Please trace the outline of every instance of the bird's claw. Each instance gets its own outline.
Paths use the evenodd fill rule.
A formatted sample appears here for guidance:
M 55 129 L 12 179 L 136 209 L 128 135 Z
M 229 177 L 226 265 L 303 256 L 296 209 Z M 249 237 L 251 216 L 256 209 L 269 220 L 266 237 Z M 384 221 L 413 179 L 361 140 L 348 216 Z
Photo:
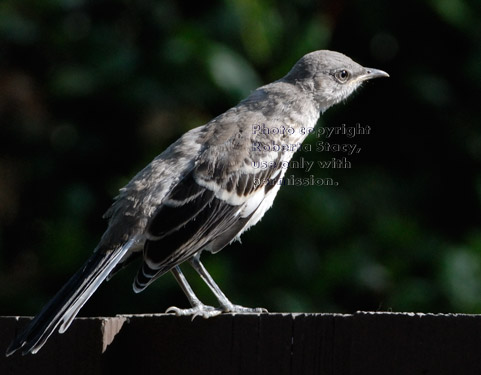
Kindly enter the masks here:
M 238 314 L 256 314 L 267 313 L 268 311 L 267 309 L 258 307 L 257 308 L 243 307 L 245 306 L 236 305 L 230 304 L 232 305 L 224 306 L 223 311 L 223 312 L 227 313 Z
M 201 317 L 205 319 L 217 316 L 223 313 L 242 314 L 259 314 L 269 312 L 264 308 L 250 308 L 232 304 L 216 308 L 212 306 L 200 304 L 191 308 L 183 309 L 173 306 L 170 307 L 164 312 L 173 314 L 177 316 L 192 316 L 192 321 L 197 317 Z
M 211 306 L 201 304 L 195 306 L 191 308 L 183 309 L 173 306 L 169 307 L 166 311 L 166 313 L 172 313 L 178 316 L 192 316 L 192 321 L 197 317 L 201 317 L 205 319 L 219 315 L 223 312 L 221 309 L 215 308 Z

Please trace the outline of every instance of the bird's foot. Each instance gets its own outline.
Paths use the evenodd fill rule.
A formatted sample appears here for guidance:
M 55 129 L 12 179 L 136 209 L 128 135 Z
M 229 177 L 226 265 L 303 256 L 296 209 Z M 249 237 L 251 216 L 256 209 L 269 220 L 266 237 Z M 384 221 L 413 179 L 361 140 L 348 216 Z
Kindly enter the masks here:
M 205 319 L 219 315 L 223 312 L 221 309 L 211 306 L 202 304 L 199 304 L 191 308 L 183 309 L 173 306 L 169 307 L 166 311 L 166 313 L 172 313 L 178 316 L 192 316 L 192 321 L 196 317 L 200 316 Z
M 266 313 L 268 309 L 262 308 L 250 308 L 232 304 L 227 304 L 224 306 L 217 308 L 207 305 L 199 304 L 191 308 L 183 309 L 173 306 L 169 307 L 166 311 L 166 313 L 171 313 L 178 316 L 192 316 L 192 320 L 197 317 L 201 317 L 205 319 L 217 316 L 223 313 L 243 314 L 250 313 L 255 314 Z
M 267 309 L 258 307 L 256 308 L 251 308 L 238 305 L 231 304 L 227 304 L 221 308 L 223 313 L 230 313 L 237 314 L 235 313 L 242 314 L 247 314 L 251 313 L 254 314 L 267 313 L 268 311 Z

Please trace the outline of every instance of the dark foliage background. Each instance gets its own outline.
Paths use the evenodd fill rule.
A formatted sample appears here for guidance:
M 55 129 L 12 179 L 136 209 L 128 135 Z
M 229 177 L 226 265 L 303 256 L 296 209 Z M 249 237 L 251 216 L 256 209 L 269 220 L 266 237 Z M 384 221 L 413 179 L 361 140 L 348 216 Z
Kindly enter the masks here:
M 470 0 L 414 1 L 395 2 L 358 0 L 352 1 L 215 1 L 208 4 L 170 1 L 2 0 L 0 8 L 0 315 L 35 314 L 89 255 L 106 226 L 100 215 L 109 207 L 112 197 L 133 175 L 185 131 L 202 124 L 237 103 L 254 88 L 283 76 L 304 53 L 319 49 L 339 50 L 362 64 L 389 71 L 392 78 L 369 83 L 349 100 L 324 114 L 319 126 L 360 125 L 371 127 L 371 134 L 350 139 L 340 136 L 328 140 L 333 143 L 357 143 L 363 151 L 350 157 L 352 169 L 311 170 L 315 176 L 336 178 L 339 187 L 283 186 L 273 207 L 262 222 L 243 236 L 243 244 L 232 245 L 216 256 L 204 256 L 205 265 L 235 303 L 265 307 L 272 311 L 343 312 L 378 310 L 481 313 L 481 240 L 480 221 L 481 105 L 481 3 Z M 102 287 L 82 311 L 83 315 L 149 312 L 163 312 L 169 305 L 187 306 L 186 300 L 169 274 L 138 296 L 131 292 L 131 281 L 137 269 L 134 265 Z M 201 281 L 185 268 L 202 300 L 215 303 Z M 329 159 L 339 154 L 299 152 L 296 157 Z M 292 173 L 302 178 L 310 173 L 293 169 Z

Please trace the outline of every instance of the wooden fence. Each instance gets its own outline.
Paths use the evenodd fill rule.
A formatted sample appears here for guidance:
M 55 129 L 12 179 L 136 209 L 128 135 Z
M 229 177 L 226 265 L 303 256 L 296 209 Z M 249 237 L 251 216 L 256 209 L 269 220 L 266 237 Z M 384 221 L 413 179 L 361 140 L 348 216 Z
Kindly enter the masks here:
M 178 317 L 170 315 L 123 315 L 105 318 L 77 318 L 64 335 L 54 334 L 38 354 L 25 356 L 17 354 L 7 358 L 0 353 L 0 375 L 41 374 L 61 374 L 65 375 L 84 374 L 177 374 L 276 374 L 324 374 L 328 375 L 381 374 L 457 374 L 481 374 L 481 316 L 452 314 L 429 314 L 370 312 L 359 312 L 354 314 L 283 314 L 279 313 L 235 315 L 228 314 L 206 320 L 200 318 Z M 0 350 L 4 351 L 17 330 L 27 322 L 28 318 L 0 317 Z

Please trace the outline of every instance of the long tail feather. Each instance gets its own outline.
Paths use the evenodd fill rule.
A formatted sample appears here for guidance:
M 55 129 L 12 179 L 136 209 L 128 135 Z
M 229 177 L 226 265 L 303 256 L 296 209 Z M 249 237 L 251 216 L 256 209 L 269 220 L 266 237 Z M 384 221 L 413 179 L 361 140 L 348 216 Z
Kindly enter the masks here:
M 6 352 L 7 357 L 23 347 L 22 355 L 30 353 L 34 354 L 39 351 L 54 331 L 60 326 L 59 332 L 64 333 L 68 328 L 79 311 L 109 274 L 132 244 L 135 241 L 132 239 L 123 245 L 111 251 L 96 251 L 87 261 L 70 279 L 52 299 L 18 336 L 11 343 Z

